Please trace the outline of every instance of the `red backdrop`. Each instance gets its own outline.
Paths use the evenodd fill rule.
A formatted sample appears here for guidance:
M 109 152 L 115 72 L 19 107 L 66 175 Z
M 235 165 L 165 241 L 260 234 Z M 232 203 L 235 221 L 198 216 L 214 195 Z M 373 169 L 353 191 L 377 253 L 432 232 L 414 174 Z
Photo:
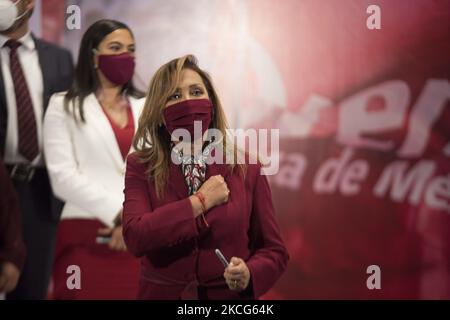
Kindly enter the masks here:
M 281 77 L 286 97 L 283 105 L 273 105 L 260 121 L 243 125 L 279 128 L 281 133 L 279 174 L 270 177 L 276 209 L 291 258 L 287 272 L 266 298 L 357 298 L 416 299 L 437 298 L 450 299 L 450 124 L 450 2 L 411 0 L 387 1 L 345 0 L 341 1 L 321 0 L 248 0 L 246 4 L 248 31 L 274 62 Z M 59 12 L 48 4 L 56 1 L 43 0 L 44 21 L 59 21 L 60 26 L 44 24 L 44 36 L 56 42 L 65 23 Z M 373 3 L 381 8 L 381 30 L 369 30 L 365 23 L 369 15 L 366 10 Z M 366 285 L 369 265 L 378 265 L 381 271 L 381 290 L 369 290 Z M 221 11 L 222 16 L 234 15 L 231 5 Z M 129 6 L 142 14 L 137 1 L 131 1 Z M 248 89 L 244 101 L 258 97 Z M 232 74 L 237 70 L 222 67 L 222 72 Z M 212 36 L 204 41 L 223 42 Z M 165 19 L 176 26 L 169 14 Z M 224 94 L 233 87 L 226 87 Z M 255 75 L 247 74 L 249 80 Z

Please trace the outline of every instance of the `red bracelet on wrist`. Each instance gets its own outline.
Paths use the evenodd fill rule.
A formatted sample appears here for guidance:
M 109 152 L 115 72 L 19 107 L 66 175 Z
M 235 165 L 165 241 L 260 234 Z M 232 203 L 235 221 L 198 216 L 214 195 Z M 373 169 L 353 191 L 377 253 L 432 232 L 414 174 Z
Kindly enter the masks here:
M 204 193 L 197 191 L 199 192 L 194 193 L 194 194 L 200 201 L 202 206 L 203 212 L 204 214 L 207 210 L 206 209 L 205 201 L 205 198 L 203 194 Z
M 208 228 L 210 226 L 206 220 L 204 213 L 207 211 L 205 203 L 205 198 L 202 192 L 197 192 L 193 194 L 200 200 L 202 208 L 202 213 L 201 213 L 203 221 Z

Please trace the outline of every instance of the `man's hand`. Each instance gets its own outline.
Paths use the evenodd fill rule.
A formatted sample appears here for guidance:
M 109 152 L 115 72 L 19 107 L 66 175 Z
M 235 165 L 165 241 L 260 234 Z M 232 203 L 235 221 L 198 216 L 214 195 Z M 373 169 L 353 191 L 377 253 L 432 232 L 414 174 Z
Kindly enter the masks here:
M 0 270 L 1 271 L 0 278 L 0 293 L 8 293 L 15 289 L 16 286 L 20 276 L 20 271 L 13 263 L 9 262 L 4 262 Z

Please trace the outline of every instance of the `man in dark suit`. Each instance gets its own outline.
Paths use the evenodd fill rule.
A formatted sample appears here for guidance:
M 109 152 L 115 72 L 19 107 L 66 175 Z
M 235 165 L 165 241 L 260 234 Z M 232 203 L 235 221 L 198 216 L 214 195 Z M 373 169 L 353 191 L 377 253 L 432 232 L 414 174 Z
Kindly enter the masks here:
M 27 258 L 16 290 L 7 296 L 8 299 L 45 299 L 50 278 L 53 259 L 56 231 L 61 205 L 53 196 L 45 167 L 42 146 L 42 119 L 50 97 L 53 93 L 67 90 L 71 84 L 73 73 L 73 62 L 70 52 L 66 50 L 36 38 L 29 30 L 29 20 L 34 7 L 34 0 L 11 0 L 11 4 L 0 5 L 0 58 L 1 62 L 0 79 L 0 152 L 19 197 L 22 215 L 23 236 L 27 252 Z
M 21 227 L 21 219 L 18 199 L 12 183 L 1 159 L 0 160 L 0 189 L 2 192 L 0 199 L 0 294 L 9 293 L 16 287 L 25 258 L 25 249 L 22 238 Z

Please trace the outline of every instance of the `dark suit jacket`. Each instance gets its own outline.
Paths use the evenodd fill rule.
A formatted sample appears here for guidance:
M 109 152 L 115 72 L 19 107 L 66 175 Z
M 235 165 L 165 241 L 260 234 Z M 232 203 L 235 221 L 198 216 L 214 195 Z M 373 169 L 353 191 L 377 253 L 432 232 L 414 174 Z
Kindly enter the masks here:
M 72 83 L 74 69 L 72 56 L 68 50 L 59 47 L 55 45 L 39 39 L 33 36 L 38 54 L 41 69 L 43 77 L 43 108 L 46 109 L 51 95 L 57 92 L 64 91 L 68 89 Z M 3 75 L 0 71 L 0 153 L 4 155 L 6 135 L 8 109 L 6 103 Z
M 1 192 L 0 201 L 0 269 L 4 262 L 8 261 L 16 265 L 18 269 L 22 269 L 25 259 L 25 247 L 22 239 L 21 224 L 21 217 L 19 207 L 19 201 L 13 185 L 0 157 L 0 188 Z
M 145 174 L 145 165 L 139 163 L 136 153 L 128 156 L 125 183 L 125 194 L 123 224 L 124 237 L 129 251 L 137 256 L 143 256 L 141 274 L 139 299 L 179 299 L 187 284 L 194 281 L 205 287 L 207 299 L 226 299 L 257 298 L 270 289 L 285 269 L 289 257 L 279 231 L 271 198 L 271 193 L 266 177 L 260 174 L 260 165 L 249 165 L 244 179 L 238 171 L 231 173 L 227 165 L 210 164 L 207 169 L 206 178 L 220 174 L 224 177 L 230 191 L 229 202 L 210 209 L 206 216 L 210 228 L 200 227 L 194 218 L 190 201 L 188 197 L 188 190 L 179 167 L 171 163 L 168 182 L 164 198 L 160 201 L 156 196 L 154 184 L 148 181 Z M 251 273 L 251 286 L 246 297 L 228 289 L 223 278 L 224 268 L 213 251 L 219 248 L 228 260 L 234 255 L 245 260 Z
M 57 92 L 68 90 L 72 83 L 74 66 L 71 54 L 68 50 L 42 40 L 38 39 L 32 35 L 35 42 L 43 77 L 43 108 L 45 113 L 51 95 Z M 3 155 L 5 150 L 8 111 L 5 92 L 3 75 L 0 71 L 0 154 Z M 52 197 L 52 219 L 58 219 L 62 208 L 62 203 Z M 25 72 L 28 70 L 22 70 Z

